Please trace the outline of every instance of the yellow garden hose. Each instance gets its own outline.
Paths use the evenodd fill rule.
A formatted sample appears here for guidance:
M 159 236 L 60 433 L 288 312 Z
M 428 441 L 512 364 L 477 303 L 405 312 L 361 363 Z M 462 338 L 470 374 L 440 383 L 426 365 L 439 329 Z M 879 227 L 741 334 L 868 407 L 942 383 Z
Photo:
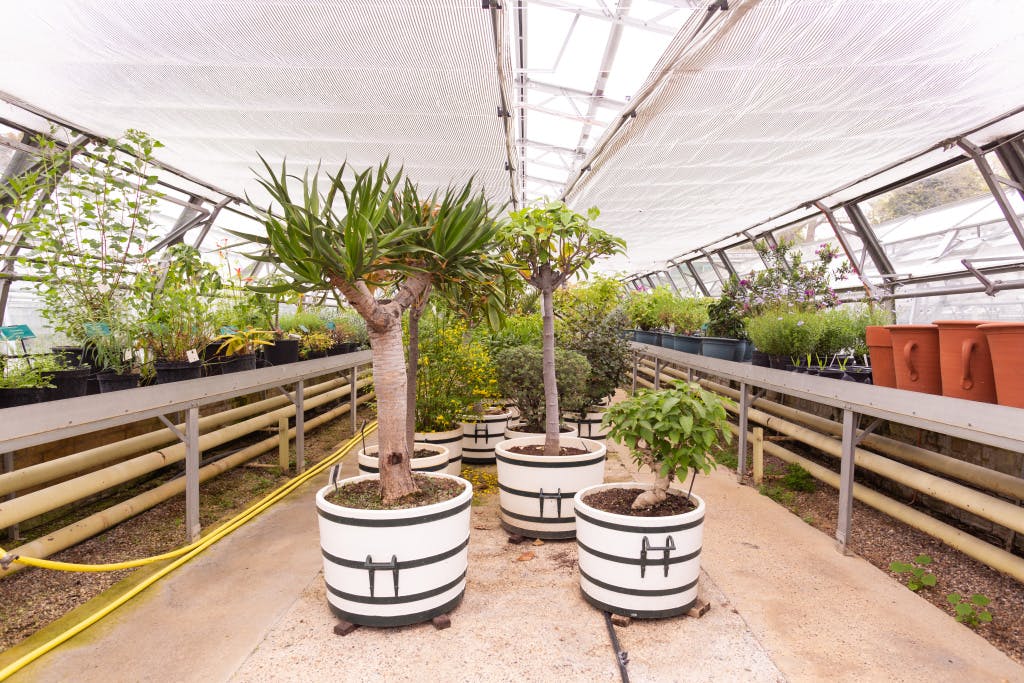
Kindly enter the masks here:
M 33 661 L 102 619 L 154 583 L 198 555 L 219 540 L 232 532 L 290 493 L 311 478 L 319 474 L 345 456 L 363 437 L 376 429 L 377 423 L 373 422 L 367 425 L 361 434 L 354 436 L 328 457 L 302 474 L 292 479 L 238 515 L 194 543 L 171 552 L 147 558 L 125 562 L 100 565 L 88 565 L 58 562 L 32 558 L 19 558 L 15 561 L 31 566 L 68 571 L 108 571 L 139 566 L 179 556 L 176 560 L 149 577 L 115 600 L 60 634 L 0 670 L 0 682 L 6 679 Z

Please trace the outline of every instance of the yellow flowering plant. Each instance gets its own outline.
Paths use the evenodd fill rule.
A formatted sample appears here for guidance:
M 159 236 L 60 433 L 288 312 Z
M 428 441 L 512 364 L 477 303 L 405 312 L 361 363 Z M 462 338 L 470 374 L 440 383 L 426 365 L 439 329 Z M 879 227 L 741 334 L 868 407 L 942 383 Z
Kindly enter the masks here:
M 455 428 L 475 403 L 496 398 L 496 376 L 489 354 L 482 343 L 468 338 L 465 325 L 460 322 L 434 320 L 424 323 L 421 332 L 416 392 L 415 428 L 417 432 L 447 431 Z

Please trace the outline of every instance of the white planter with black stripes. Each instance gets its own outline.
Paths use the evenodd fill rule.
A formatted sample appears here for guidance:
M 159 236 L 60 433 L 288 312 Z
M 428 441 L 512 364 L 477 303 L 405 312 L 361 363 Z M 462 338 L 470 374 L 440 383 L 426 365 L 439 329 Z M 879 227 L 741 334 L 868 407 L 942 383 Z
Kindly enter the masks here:
M 604 478 L 606 447 L 600 442 L 572 437 L 562 437 L 563 445 L 583 446 L 590 452 L 580 455 L 560 456 L 527 455 L 515 453 L 509 450 L 517 446 L 543 444 L 545 439 L 542 434 L 503 441 L 496 446 L 497 468 L 501 523 L 503 528 L 510 532 L 533 538 L 552 539 L 568 539 L 576 536 L 576 523 L 572 500 L 577 491 L 601 482 Z
M 470 523 L 471 485 L 465 480 L 442 473 L 425 475 L 452 479 L 464 486 L 463 492 L 454 499 L 422 507 L 396 510 L 369 510 L 345 507 L 327 502 L 325 496 L 335 490 L 335 484 L 329 484 L 317 492 L 316 501 L 328 604 L 335 615 L 356 625 L 388 627 L 419 623 L 450 611 L 461 601 L 465 591 Z M 377 479 L 377 475 L 364 475 L 337 482 L 338 486 L 363 480 Z M 336 476 L 336 470 L 332 470 L 332 481 Z
M 463 422 L 462 460 L 464 464 L 477 465 L 495 464 L 494 446 L 505 439 L 505 430 L 512 413 L 511 409 L 499 413 L 474 416 L 471 421 Z
M 447 448 L 436 444 L 414 442 L 414 448 L 426 450 L 436 451 L 436 455 L 417 457 L 411 458 L 411 465 L 413 470 L 419 472 L 445 472 L 449 464 L 450 454 Z M 379 474 L 378 445 L 370 445 L 358 451 L 358 469 L 360 474 Z
M 569 426 L 574 428 L 580 437 L 601 441 L 605 440 L 609 427 L 602 425 L 602 421 L 604 416 L 604 408 L 600 406 L 591 406 L 586 413 L 569 413 L 563 414 L 563 422 Z
M 543 436 L 543 432 L 524 431 L 522 427 L 522 423 L 517 420 L 510 420 L 505 430 L 505 439 L 508 440 L 527 437 L 539 436 Z M 560 437 L 573 437 L 578 436 L 577 430 L 570 425 L 562 424 L 560 427 Z
M 449 474 L 457 476 L 461 475 L 463 430 L 461 426 L 445 432 L 415 432 L 414 437 L 415 442 L 441 445 L 448 449 L 448 464 L 444 471 Z
M 696 509 L 680 515 L 660 517 L 637 517 L 606 512 L 587 505 L 581 499 L 592 492 L 609 488 L 645 488 L 635 482 L 603 484 L 580 490 L 574 498 L 581 589 L 586 600 L 601 610 L 637 618 L 659 618 L 675 616 L 687 612 L 696 603 L 705 508 L 703 500 L 691 493 L 691 498 L 697 505 Z M 673 489 L 678 495 L 686 494 Z

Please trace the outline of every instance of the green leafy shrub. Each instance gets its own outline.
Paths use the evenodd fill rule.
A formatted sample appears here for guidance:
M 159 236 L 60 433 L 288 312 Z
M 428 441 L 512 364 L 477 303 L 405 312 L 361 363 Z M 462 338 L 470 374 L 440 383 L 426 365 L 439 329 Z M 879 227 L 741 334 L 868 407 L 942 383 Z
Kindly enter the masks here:
M 815 352 L 822 330 L 822 317 L 815 311 L 804 311 L 786 308 L 776 308 L 750 318 L 747 322 L 746 328 L 750 339 L 760 351 L 772 355 L 790 357 L 794 359 L 806 358 Z
M 889 569 L 892 573 L 899 574 L 909 574 L 907 585 L 909 589 L 916 592 L 928 587 L 933 587 L 937 584 L 937 579 L 935 575 L 924 568 L 933 563 L 931 556 L 920 554 L 909 563 L 894 561 L 890 563 Z
M 497 379 L 494 366 L 484 344 L 479 341 L 466 338 L 466 328 L 463 323 L 445 319 L 430 319 L 421 327 L 416 390 L 415 431 L 422 432 L 446 431 L 455 428 L 475 403 L 497 397 Z
M 502 327 L 497 330 L 489 330 L 481 326 L 476 329 L 475 334 L 486 346 L 491 358 L 496 358 L 504 350 L 521 346 L 541 346 L 543 320 L 539 313 L 525 315 L 515 315 L 507 317 Z
M 326 323 L 318 313 L 313 311 L 297 311 L 293 313 L 280 316 L 278 322 L 278 327 L 286 333 L 302 333 L 327 331 Z
M 604 424 L 609 426 L 609 438 L 622 442 L 630 449 L 634 461 L 639 465 L 648 467 L 657 474 L 658 478 L 652 491 L 641 494 L 633 504 L 634 509 L 649 507 L 665 498 L 669 484 L 673 479 L 684 480 L 691 471 L 707 473 L 716 466 L 711 451 L 721 438 L 727 443 L 731 440 L 725 405 L 727 400 L 694 384 L 676 382 L 672 387 L 656 391 L 642 390 L 633 396 L 609 407 L 604 418 Z
M 531 432 L 545 432 L 545 398 L 543 382 L 543 354 L 540 348 L 533 346 L 520 346 L 503 350 L 494 358 L 497 371 L 497 386 L 500 394 L 511 401 L 520 410 L 523 430 Z M 567 349 L 555 349 L 556 382 L 560 403 L 578 406 L 586 402 L 586 385 L 590 369 L 585 357 L 578 353 Z

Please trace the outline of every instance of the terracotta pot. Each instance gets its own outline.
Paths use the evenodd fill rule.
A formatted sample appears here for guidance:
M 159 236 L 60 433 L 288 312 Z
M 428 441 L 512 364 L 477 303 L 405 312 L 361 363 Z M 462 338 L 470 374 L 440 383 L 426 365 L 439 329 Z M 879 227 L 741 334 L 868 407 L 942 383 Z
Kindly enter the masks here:
M 1024 322 L 1011 322 L 1007 323 L 989 323 L 978 326 L 978 330 L 985 334 L 991 355 L 997 402 L 1001 405 L 1024 408 Z
M 867 326 L 865 329 L 866 341 L 869 351 L 872 375 L 872 383 L 877 386 L 896 388 L 896 379 L 890 330 L 883 326 Z
M 896 388 L 938 395 L 942 393 L 938 331 L 937 326 L 932 324 L 922 325 L 893 325 L 885 327 L 890 331 L 892 340 L 892 353 L 895 370 Z
M 939 338 L 942 394 L 946 396 L 991 403 L 995 403 L 996 397 L 991 357 L 985 333 L 977 328 L 986 321 L 938 320 L 933 323 L 939 327 Z

